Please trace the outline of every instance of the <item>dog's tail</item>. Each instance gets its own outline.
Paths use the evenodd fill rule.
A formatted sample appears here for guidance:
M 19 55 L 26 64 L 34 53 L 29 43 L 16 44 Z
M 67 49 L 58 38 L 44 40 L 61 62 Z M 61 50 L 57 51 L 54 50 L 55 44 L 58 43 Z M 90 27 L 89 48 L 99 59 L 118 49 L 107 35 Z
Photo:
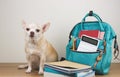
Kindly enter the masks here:
M 26 64 L 22 65 L 20 65 L 19 64 L 18 69 L 24 69 L 28 68 L 28 65 Z

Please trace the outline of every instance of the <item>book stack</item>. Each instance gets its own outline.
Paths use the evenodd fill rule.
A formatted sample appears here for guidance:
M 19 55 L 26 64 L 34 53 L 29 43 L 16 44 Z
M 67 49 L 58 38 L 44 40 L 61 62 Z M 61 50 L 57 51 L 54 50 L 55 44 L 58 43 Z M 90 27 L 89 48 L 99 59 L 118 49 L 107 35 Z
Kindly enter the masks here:
M 95 72 L 90 68 L 92 67 L 87 65 L 81 64 L 80 64 L 72 62 L 65 60 L 63 61 L 55 62 L 47 63 L 45 64 L 44 73 L 44 77 L 95 77 Z

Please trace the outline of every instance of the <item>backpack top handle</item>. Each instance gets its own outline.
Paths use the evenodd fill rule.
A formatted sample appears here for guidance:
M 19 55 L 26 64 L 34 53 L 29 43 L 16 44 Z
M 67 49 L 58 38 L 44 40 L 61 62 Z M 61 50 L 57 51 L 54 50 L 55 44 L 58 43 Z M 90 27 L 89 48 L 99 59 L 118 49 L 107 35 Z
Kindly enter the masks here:
M 94 11 L 90 11 L 90 12 L 86 14 L 84 18 L 82 20 L 81 25 L 81 29 L 83 29 L 83 23 L 87 20 L 85 20 L 88 16 L 92 16 L 95 17 L 98 21 L 101 31 L 104 31 L 104 29 L 102 25 L 102 21 L 103 23 L 102 19 L 96 14 L 92 12 Z

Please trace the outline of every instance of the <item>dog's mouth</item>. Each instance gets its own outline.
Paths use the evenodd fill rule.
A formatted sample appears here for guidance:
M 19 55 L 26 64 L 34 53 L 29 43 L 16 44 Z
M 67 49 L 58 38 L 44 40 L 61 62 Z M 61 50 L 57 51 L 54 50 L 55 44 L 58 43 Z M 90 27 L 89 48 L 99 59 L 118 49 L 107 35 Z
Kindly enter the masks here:
M 33 38 L 35 36 L 31 34 L 30 37 Z

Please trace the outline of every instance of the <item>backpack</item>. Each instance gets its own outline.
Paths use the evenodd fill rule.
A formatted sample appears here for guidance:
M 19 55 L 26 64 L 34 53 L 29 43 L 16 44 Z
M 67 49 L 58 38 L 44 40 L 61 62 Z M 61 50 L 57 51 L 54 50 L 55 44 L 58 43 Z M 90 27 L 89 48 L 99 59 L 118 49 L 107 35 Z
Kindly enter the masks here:
M 115 59 L 119 59 L 116 57 L 118 57 L 119 51 L 117 41 L 117 37 L 112 27 L 107 23 L 102 21 L 102 19 L 96 14 L 92 12 L 94 11 L 89 11 L 91 12 L 87 13 L 80 23 L 76 24 L 72 30 L 71 31 L 69 35 L 69 41 L 66 47 L 66 60 L 69 60 L 70 61 L 79 63 L 88 65 L 92 66 L 93 70 L 95 70 L 96 74 L 107 74 L 109 72 L 112 58 L 112 46 L 111 48 L 112 44 L 114 38 L 115 39 L 114 44 L 115 52 L 114 50 Z M 99 30 L 100 32 L 104 32 L 103 39 L 99 39 L 99 44 L 97 50 L 92 52 L 81 51 L 77 51 L 76 48 L 78 48 L 79 45 L 82 40 L 79 36 L 80 31 L 84 31 L 82 30 Z M 96 17 L 97 21 L 86 22 L 85 19 L 89 16 Z M 75 48 L 72 47 L 77 47 Z

